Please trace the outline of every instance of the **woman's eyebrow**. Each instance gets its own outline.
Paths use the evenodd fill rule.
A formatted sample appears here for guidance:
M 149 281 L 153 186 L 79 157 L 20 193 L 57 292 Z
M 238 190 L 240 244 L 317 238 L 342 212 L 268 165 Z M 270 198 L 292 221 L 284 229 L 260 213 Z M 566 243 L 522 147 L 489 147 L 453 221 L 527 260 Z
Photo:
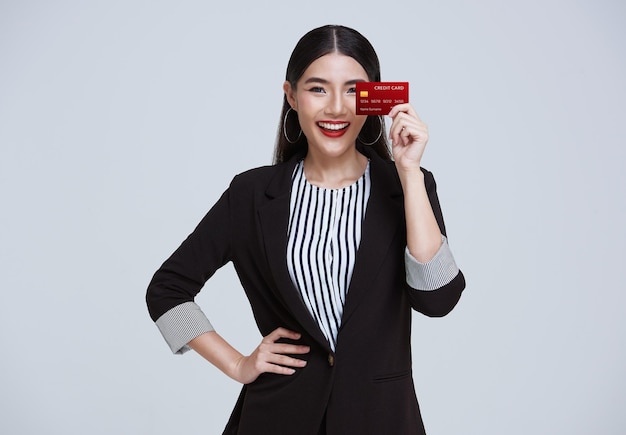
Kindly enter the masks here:
M 329 81 L 325 79 L 317 77 L 311 77 L 306 80 L 305 80 L 304 84 L 313 83 L 329 84 Z M 348 81 L 347 82 L 346 80 L 345 85 L 351 85 L 355 84 L 359 82 L 365 82 L 368 80 L 360 79 L 353 79 Z
M 327 84 L 329 83 L 328 80 L 322 78 L 314 77 L 310 77 L 304 82 L 305 84 L 312 83 L 318 83 Z

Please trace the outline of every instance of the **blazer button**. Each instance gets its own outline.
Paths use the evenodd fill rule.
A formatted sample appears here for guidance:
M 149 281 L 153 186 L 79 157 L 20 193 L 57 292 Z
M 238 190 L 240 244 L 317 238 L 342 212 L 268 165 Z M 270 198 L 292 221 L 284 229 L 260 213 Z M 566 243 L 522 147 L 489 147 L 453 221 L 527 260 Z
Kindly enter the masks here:
M 330 353 L 328 355 L 328 363 L 330 367 L 333 367 L 335 362 L 334 355 Z

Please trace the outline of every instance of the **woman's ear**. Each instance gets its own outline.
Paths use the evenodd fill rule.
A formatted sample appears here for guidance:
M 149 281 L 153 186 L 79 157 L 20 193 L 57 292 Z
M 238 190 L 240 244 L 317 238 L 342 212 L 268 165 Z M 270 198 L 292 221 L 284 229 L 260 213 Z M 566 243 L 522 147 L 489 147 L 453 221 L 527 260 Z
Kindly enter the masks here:
M 295 95 L 296 91 L 292 87 L 290 82 L 289 81 L 285 81 L 283 85 L 283 89 L 287 100 L 292 109 L 297 111 L 297 105 Z

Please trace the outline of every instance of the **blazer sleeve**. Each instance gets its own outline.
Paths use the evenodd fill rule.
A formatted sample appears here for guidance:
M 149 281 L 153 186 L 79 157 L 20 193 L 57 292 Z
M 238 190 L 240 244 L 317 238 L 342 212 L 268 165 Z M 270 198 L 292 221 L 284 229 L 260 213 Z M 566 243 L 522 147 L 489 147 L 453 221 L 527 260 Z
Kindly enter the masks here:
M 407 248 L 405 252 L 406 280 L 409 287 L 409 295 L 413 308 L 422 313 L 429 316 L 438 317 L 448 314 L 457 303 L 465 286 L 464 276 L 456 264 L 448 243 L 444 220 L 436 190 L 436 182 L 431 172 L 423 169 L 427 194 L 442 236 L 442 244 L 439 250 L 431 260 L 426 263 L 421 263 L 411 256 Z
M 229 190 L 227 190 L 203 218 L 194 230 L 154 274 L 146 292 L 146 301 L 150 316 L 156 323 L 174 353 L 182 353 L 188 350 L 187 343 L 198 335 L 214 329 L 194 301 L 194 299 L 209 278 L 221 267 L 231 259 L 231 235 Z

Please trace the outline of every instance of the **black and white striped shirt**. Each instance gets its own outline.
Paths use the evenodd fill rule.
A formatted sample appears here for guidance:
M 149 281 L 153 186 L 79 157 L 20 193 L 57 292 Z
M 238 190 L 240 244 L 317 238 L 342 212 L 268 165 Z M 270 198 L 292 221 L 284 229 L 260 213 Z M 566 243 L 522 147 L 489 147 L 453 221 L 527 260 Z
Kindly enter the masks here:
M 368 164 L 364 174 L 352 185 L 339 189 L 330 189 L 314 186 L 306 180 L 303 167 L 303 161 L 300 161 L 293 174 L 290 204 L 290 219 L 288 231 L 287 262 L 289 273 L 307 308 L 318 324 L 334 351 L 338 331 L 340 324 L 347 291 L 349 286 L 361 237 L 362 224 L 364 219 L 371 188 Z

